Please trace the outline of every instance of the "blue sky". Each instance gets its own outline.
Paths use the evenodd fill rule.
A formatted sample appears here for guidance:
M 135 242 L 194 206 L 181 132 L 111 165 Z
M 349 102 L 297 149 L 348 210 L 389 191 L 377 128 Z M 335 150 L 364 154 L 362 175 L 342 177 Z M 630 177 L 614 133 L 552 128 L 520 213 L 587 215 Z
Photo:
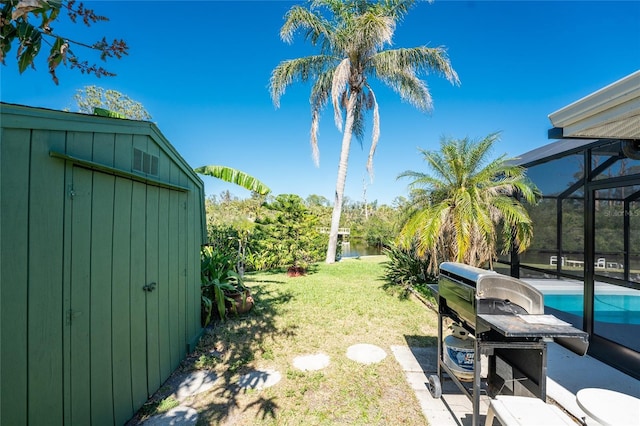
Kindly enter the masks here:
M 319 138 L 320 168 L 314 167 L 309 142 L 310 118 L 309 85 L 292 86 L 282 98 L 279 110 L 273 106 L 268 89 L 270 73 L 280 61 L 318 53 L 299 36 L 291 46 L 278 39 L 285 12 L 297 2 L 287 1 L 84 1 L 87 5 L 111 20 L 88 28 L 62 20 L 53 29 L 70 38 L 92 43 L 102 37 L 125 39 L 130 47 L 130 56 L 105 63 L 118 77 L 96 79 L 73 70 L 59 69 L 60 85 L 52 83 L 42 56 L 36 63 L 37 71 L 30 69 L 19 75 L 13 49 L 1 70 L 1 101 L 57 109 L 74 108 L 73 94 L 87 84 L 117 90 L 144 104 L 165 136 L 193 167 L 208 164 L 231 166 L 254 175 L 272 188 L 274 194 L 295 193 L 305 198 L 314 193 L 333 200 L 341 139 L 329 106 L 322 116 Z M 515 156 L 548 143 L 549 114 L 633 72 L 640 69 L 640 1 L 438 1 L 418 4 L 397 28 L 393 47 L 445 46 L 462 83 L 457 88 L 438 75 L 425 76 L 435 103 L 431 114 L 420 113 L 379 82 L 371 81 L 380 105 L 381 135 L 374 163 L 375 178 L 371 184 L 365 170 L 369 141 L 367 134 L 362 147 L 353 141 L 345 194 L 353 201 L 362 201 L 365 184 L 367 201 L 390 204 L 396 196 L 407 196 L 407 180 L 395 180 L 403 170 L 427 171 L 417 149 L 438 149 L 441 136 L 480 138 L 498 130 L 503 133 L 493 155 Z M 206 195 L 216 195 L 227 189 L 241 198 L 249 195 L 247 191 L 204 176 Z M 90 59 L 91 53 L 75 46 L 76 55 Z

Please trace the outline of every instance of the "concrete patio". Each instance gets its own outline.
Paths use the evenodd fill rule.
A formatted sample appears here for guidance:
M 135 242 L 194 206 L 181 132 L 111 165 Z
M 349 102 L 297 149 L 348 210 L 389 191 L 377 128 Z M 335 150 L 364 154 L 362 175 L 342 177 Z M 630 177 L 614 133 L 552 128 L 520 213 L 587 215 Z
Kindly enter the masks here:
M 547 392 L 548 402 L 556 404 L 576 419 L 584 419 L 588 425 L 599 425 L 589 417 L 578 407 L 575 394 L 582 388 L 599 388 L 613 390 L 640 398 L 640 382 L 632 377 L 625 374 L 587 355 L 579 356 L 554 343 L 549 343 L 547 353 L 548 357 L 547 372 Z M 427 375 L 436 373 L 437 347 L 423 348 L 409 348 L 402 346 L 393 346 L 392 352 L 404 370 L 407 380 L 414 391 L 424 413 L 430 424 L 440 426 L 470 426 L 472 421 L 472 405 L 470 400 L 462 394 L 452 381 L 446 379 L 442 385 L 442 396 L 439 400 L 432 397 L 427 386 Z M 489 398 L 483 395 L 480 409 L 481 417 L 479 424 L 484 424 Z M 640 425 L 640 413 L 638 413 L 638 421 L 635 425 Z

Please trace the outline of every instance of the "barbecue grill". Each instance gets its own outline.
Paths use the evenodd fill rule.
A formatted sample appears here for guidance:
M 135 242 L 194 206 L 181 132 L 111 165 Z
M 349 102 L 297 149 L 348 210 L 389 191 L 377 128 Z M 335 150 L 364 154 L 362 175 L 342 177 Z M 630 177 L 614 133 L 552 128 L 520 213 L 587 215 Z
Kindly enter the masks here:
M 588 334 L 551 315 L 544 315 L 544 296 L 531 285 L 512 277 L 454 262 L 445 262 L 440 265 L 438 285 L 438 374 L 429 376 L 429 389 L 434 397 L 440 397 L 444 372 L 473 403 L 472 426 L 478 426 L 480 394 L 483 390 L 481 382 L 481 354 L 488 357 L 486 380 L 486 393 L 493 398 L 499 394 L 536 397 L 546 401 L 546 369 L 547 359 L 546 350 L 547 342 L 554 340 L 578 354 L 585 355 L 588 345 Z M 473 377 L 470 390 L 465 386 L 443 359 L 443 324 L 445 317 L 463 327 L 474 339 Z

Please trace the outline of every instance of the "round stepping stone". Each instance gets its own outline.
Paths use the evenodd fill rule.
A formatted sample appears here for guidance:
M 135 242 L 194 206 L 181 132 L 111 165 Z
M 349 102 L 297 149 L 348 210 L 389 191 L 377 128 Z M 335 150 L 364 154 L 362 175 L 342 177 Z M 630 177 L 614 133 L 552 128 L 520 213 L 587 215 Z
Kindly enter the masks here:
M 349 347 L 347 351 L 347 357 L 352 360 L 365 364 L 370 364 L 374 363 L 379 362 L 384 359 L 387 355 L 385 351 L 381 348 L 375 345 L 369 344 L 357 344 Z
M 242 388 L 260 390 L 277 384 L 281 379 L 281 373 L 275 370 L 269 369 L 257 370 L 244 375 L 239 379 L 238 385 Z
M 326 367 L 329 365 L 329 358 L 326 354 L 318 353 L 314 354 L 299 356 L 293 359 L 293 366 L 302 371 L 316 371 Z
M 143 426 L 189 426 L 196 425 L 198 418 L 198 414 L 196 410 L 187 406 L 177 406 L 166 412 L 152 417 L 143 422 Z
M 191 396 L 210 390 L 214 386 L 214 382 L 218 379 L 215 373 L 204 370 L 199 370 L 184 375 L 178 378 L 179 382 L 175 393 L 175 397 L 179 402 Z

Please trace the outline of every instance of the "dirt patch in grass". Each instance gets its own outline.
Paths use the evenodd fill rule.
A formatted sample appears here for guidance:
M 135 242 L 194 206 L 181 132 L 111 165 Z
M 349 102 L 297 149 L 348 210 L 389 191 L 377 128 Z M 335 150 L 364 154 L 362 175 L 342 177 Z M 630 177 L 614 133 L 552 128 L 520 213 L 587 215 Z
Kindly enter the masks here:
M 183 402 L 199 411 L 199 425 L 324 425 L 347 424 L 352 425 L 427 424 L 416 399 L 390 349 L 392 345 L 426 346 L 435 344 L 437 316 L 414 298 L 403 298 L 384 288 L 382 262 L 386 258 L 377 256 L 340 262 L 332 265 L 317 264 L 303 276 L 289 278 L 285 271 L 249 274 L 247 280 L 255 300 L 254 309 L 246 315 L 218 323 L 206 330 L 196 352 L 183 365 L 183 370 L 199 368 L 213 370 L 218 378 L 211 390 L 189 398 Z M 275 385 L 261 390 L 243 389 L 237 385 L 243 374 L 261 369 L 272 369 L 280 372 L 283 378 Z M 346 358 L 347 347 L 359 343 L 377 344 L 388 356 L 376 364 L 365 365 Z M 319 353 L 328 355 L 330 364 L 319 371 L 299 371 L 292 365 L 295 357 Z

